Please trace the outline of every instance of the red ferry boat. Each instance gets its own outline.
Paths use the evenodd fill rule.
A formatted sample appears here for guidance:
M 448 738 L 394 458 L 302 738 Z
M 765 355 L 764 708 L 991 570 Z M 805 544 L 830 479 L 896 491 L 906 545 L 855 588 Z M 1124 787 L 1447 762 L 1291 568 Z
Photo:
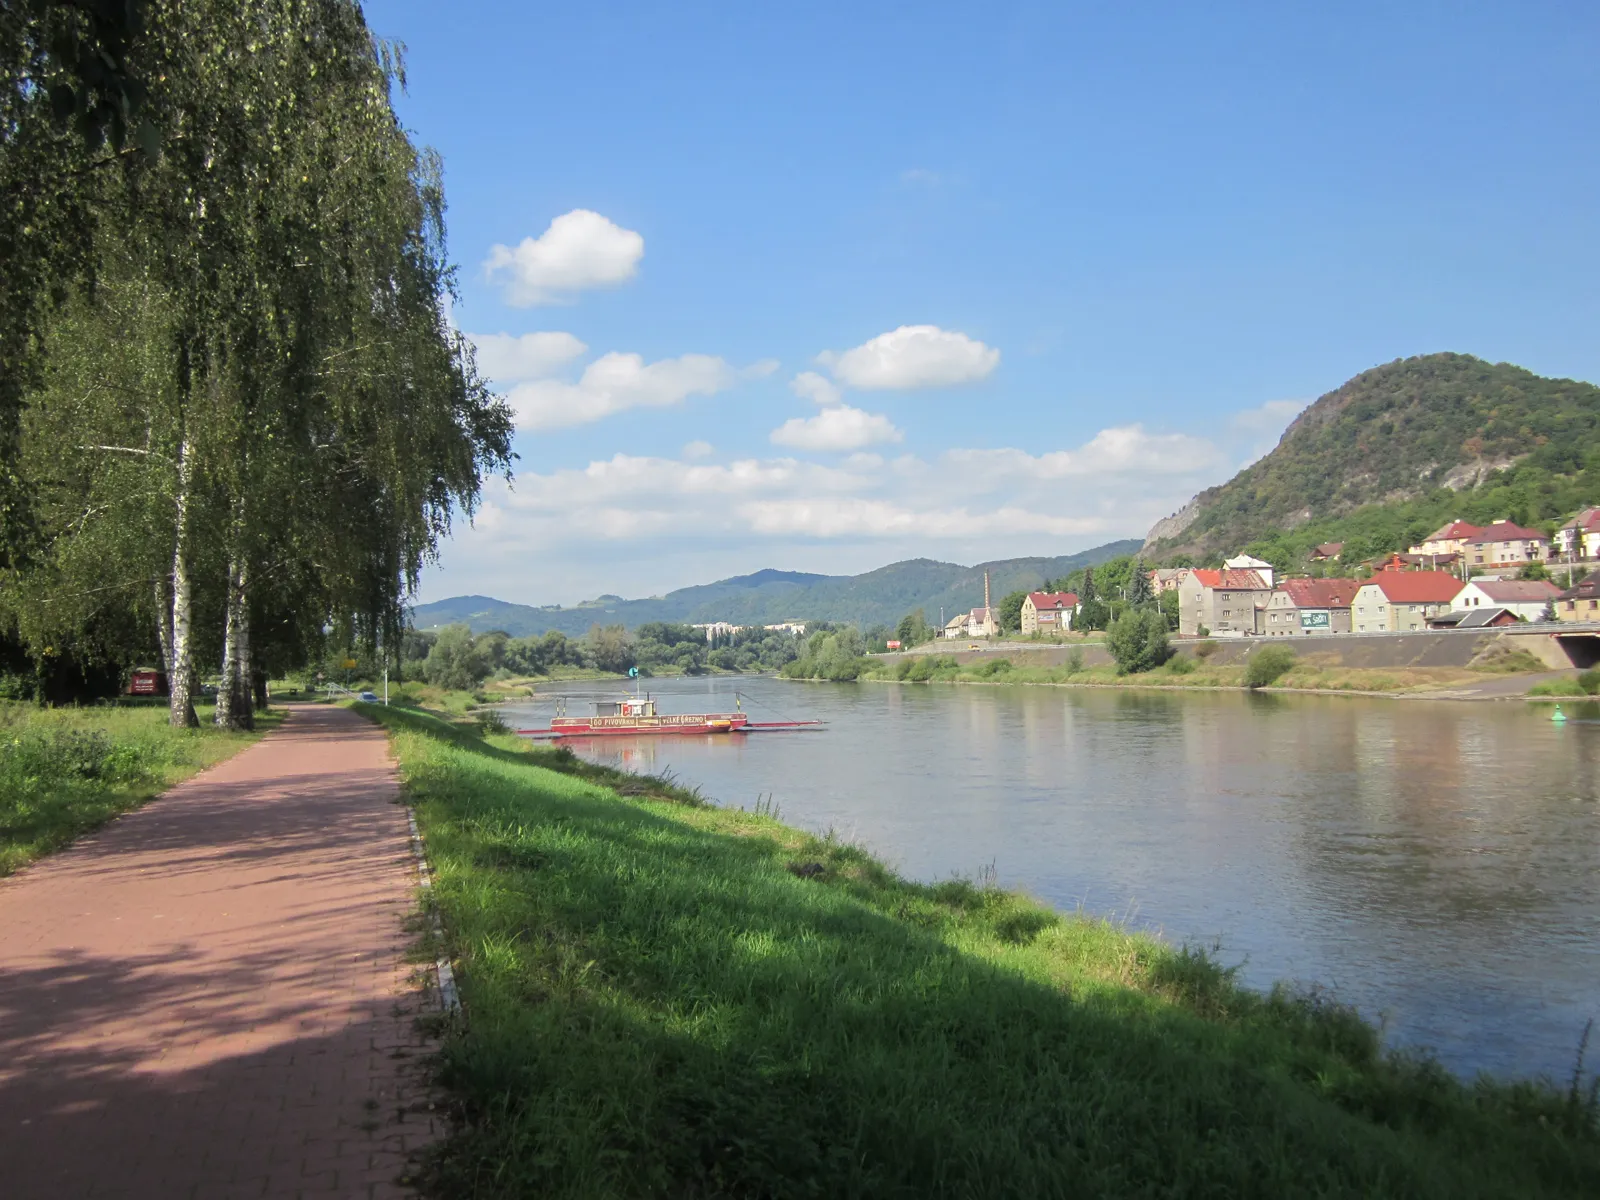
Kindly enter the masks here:
M 614 701 L 597 702 L 595 715 L 587 717 L 565 716 L 564 702 L 560 702 L 548 728 L 517 730 L 521 735 L 563 738 L 578 737 L 655 735 L 705 735 L 802 728 L 821 725 L 821 721 L 752 722 L 737 701 L 734 713 L 660 714 L 653 698 L 646 695 L 628 697 Z

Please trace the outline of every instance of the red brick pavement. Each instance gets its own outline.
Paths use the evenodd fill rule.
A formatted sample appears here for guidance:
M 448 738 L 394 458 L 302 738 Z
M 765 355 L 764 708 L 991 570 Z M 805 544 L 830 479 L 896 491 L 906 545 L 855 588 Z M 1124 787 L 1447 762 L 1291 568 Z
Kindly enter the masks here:
M 425 1050 L 413 1023 L 424 1002 L 405 957 L 416 879 L 405 814 L 383 732 L 343 709 L 295 708 L 281 731 L 0 885 L 0 1194 L 10 1200 L 37 1197 L 403 1197 L 408 1156 L 437 1133 L 417 1064 Z

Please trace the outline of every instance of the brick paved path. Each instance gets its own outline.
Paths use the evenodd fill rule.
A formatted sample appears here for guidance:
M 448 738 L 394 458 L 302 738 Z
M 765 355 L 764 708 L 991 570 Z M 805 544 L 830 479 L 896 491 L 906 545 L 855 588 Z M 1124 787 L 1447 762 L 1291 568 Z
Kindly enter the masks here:
M 416 876 L 384 733 L 346 710 L 307 707 L 293 710 L 281 731 L 0 885 L 0 1197 L 344 1197 L 403 1196 L 407 1155 L 435 1134 L 416 1063 L 423 1052 L 413 1021 L 423 1002 L 403 959 Z

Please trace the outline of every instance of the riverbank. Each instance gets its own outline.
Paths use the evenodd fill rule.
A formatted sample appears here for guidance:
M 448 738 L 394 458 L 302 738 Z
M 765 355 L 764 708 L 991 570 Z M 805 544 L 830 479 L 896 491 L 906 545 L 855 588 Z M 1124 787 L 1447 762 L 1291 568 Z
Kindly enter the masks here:
M 1376 1030 L 1316 997 L 1247 993 L 1209 959 L 979 883 L 909 884 L 858 848 L 786 827 L 769 815 L 705 807 L 692 792 L 411 712 L 362 708 L 388 728 L 437 873 L 433 891 L 457 965 L 468 1020 L 447 1030 L 441 1077 L 457 1098 L 460 1128 L 432 1165 L 438 1194 L 748 1193 L 849 1195 L 1210 1193 L 1214 1194 L 1587 1195 L 1600 1185 L 1600 1137 L 1593 1094 L 1533 1085 L 1463 1085 L 1421 1059 L 1382 1054 Z
M 232 755 L 257 740 L 282 718 L 270 711 L 259 715 L 255 732 L 222 731 L 210 725 L 211 708 L 199 709 L 200 729 L 172 729 L 165 704 L 43 709 L 21 702 L 0 702 L 0 878 L 5 876 L 122 813 L 138 807 L 172 785 Z

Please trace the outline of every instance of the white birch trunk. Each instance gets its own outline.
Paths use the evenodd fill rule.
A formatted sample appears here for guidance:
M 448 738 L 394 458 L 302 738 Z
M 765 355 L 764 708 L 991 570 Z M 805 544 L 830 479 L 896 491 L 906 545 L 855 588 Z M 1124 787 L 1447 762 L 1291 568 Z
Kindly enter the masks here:
M 178 449 L 171 633 L 170 710 L 170 723 L 177 727 L 193 727 L 199 725 L 193 706 L 194 674 L 192 656 L 192 587 L 189 569 L 189 511 L 193 449 L 186 433 Z

